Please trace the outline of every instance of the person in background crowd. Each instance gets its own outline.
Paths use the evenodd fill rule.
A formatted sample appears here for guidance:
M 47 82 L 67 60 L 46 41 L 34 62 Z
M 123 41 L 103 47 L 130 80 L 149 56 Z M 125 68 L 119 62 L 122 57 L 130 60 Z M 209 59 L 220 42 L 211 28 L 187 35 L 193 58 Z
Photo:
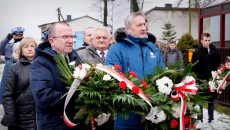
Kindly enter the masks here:
M 66 96 L 62 97 L 68 92 L 67 85 L 57 78 L 65 78 L 61 74 L 53 58 L 59 58 L 58 52 L 62 53 L 64 56 L 68 56 L 70 62 L 75 61 L 77 67 L 80 58 L 75 50 L 73 50 L 73 44 L 75 37 L 71 28 L 68 24 L 62 22 L 58 22 L 51 25 L 49 29 L 48 36 L 48 41 L 43 41 L 45 42 L 39 44 L 39 45 L 35 50 L 35 54 L 33 63 L 32 63 L 30 79 L 31 84 L 31 88 L 35 101 L 36 110 L 37 116 L 38 129 L 41 130 L 76 130 L 82 130 L 89 129 L 85 126 L 84 121 L 80 122 L 76 127 L 70 127 L 66 125 L 63 118 L 64 106 Z M 70 98 L 72 99 L 67 106 L 66 113 L 71 122 L 77 111 L 74 108 L 75 104 L 74 103 L 74 98 Z
M 77 51 L 80 57 L 84 63 L 89 63 L 87 62 L 94 64 L 100 63 L 104 63 L 107 52 L 108 49 L 111 43 L 111 38 L 107 29 L 105 28 L 96 28 L 94 34 L 92 44 L 91 44 L 84 49 Z
M 7 74 L 5 80 L 3 91 L 3 104 L 5 113 L 6 125 L 8 126 L 8 130 L 35 130 L 37 129 L 36 120 L 36 116 L 34 99 L 30 88 L 30 75 L 31 63 L 33 60 L 35 50 L 34 50 L 37 45 L 34 39 L 30 37 L 24 37 L 19 46 L 18 59 L 19 62 L 16 63 L 11 65 L 7 72 Z
M 133 72 L 134 72 L 139 79 L 144 78 L 145 75 L 149 73 L 154 73 L 153 70 L 154 66 L 164 67 L 164 65 L 159 49 L 151 42 L 147 39 L 147 35 L 146 22 L 144 14 L 140 12 L 134 12 L 136 13 L 131 13 L 124 21 L 125 25 L 125 29 L 127 33 L 128 37 L 124 39 L 124 42 L 118 42 L 110 46 L 105 61 L 105 65 L 109 65 L 112 66 L 116 64 L 120 66 L 121 68 L 121 72 L 125 73 L 126 71 Z M 114 122 L 114 129 L 117 130 L 131 130 L 129 129 L 136 130 L 141 130 L 142 128 L 141 122 L 141 118 L 140 116 L 133 113 L 129 113 L 129 118 L 126 120 L 122 117 L 118 115 L 115 121 Z
M 13 52 L 13 44 L 22 40 L 23 36 L 23 34 L 25 30 L 23 27 L 17 27 L 15 28 L 14 28 L 10 31 L 12 32 L 8 34 L 6 38 L 3 39 L 0 43 L 0 55 L 5 55 L 5 62 L 9 61 Z M 10 41 L 13 37 L 14 41 L 15 42 L 10 43 Z
M 18 56 L 18 50 L 20 43 L 21 42 L 18 42 L 14 44 L 13 47 L 13 51 L 11 59 L 5 63 L 4 69 L 1 81 L 0 92 L 0 104 L 2 104 L 2 94 L 4 85 L 5 77 L 7 73 L 7 71 L 12 64 L 17 62 Z
M 183 64 L 183 57 L 181 51 L 177 49 L 177 47 L 176 42 L 170 42 L 168 50 L 165 52 L 163 58 L 164 56 L 163 60 L 166 67 L 170 67 L 167 65 L 172 64 L 178 63 L 178 61 L 182 62 L 180 64 L 180 69 L 181 68 Z M 179 68 L 175 68 L 175 69 L 179 69 Z
M 209 33 L 203 33 L 201 36 L 201 42 L 202 44 L 198 46 L 198 47 L 193 54 L 192 59 L 192 63 L 198 62 L 192 69 L 193 72 L 197 74 L 198 78 L 202 80 L 207 80 L 208 82 L 210 77 L 211 78 L 212 77 L 211 72 L 217 70 L 221 62 L 220 55 L 218 51 L 214 45 L 212 44 L 211 43 L 211 37 Z M 218 125 L 214 122 L 214 101 L 217 97 L 217 92 L 211 92 L 208 90 L 204 92 L 205 97 L 206 96 L 210 96 L 208 105 L 208 126 L 210 126 L 214 129 L 216 129 Z M 199 121 L 196 127 L 198 129 L 203 127 L 203 108 L 204 107 L 200 106 L 201 111 L 201 115 L 198 115 L 197 119 Z
M 93 34 L 95 29 L 93 27 L 89 27 L 84 30 L 83 42 L 84 42 L 82 46 L 76 50 L 76 51 L 84 49 L 91 44 L 92 44 L 93 38 Z

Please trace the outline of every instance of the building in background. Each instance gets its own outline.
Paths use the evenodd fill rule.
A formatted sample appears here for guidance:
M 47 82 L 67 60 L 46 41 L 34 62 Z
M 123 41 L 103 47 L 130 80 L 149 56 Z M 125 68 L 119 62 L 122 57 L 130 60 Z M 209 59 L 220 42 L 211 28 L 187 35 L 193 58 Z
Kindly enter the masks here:
M 74 32 L 74 33 L 77 37 L 75 42 L 74 49 L 76 49 L 80 47 L 83 43 L 83 40 L 84 30 L 89 27 L 93 27 L 95 28 L 99 27 L 103 27 L 103 22 L 99 20 L 92 17 L 86 15 L 78 18 L 73 19 L 72 20 L 70 15 L 67 15 L 67 20 L 64 21 L 67 23 L 68 23 Z M 46 32 L 50 26 L 52 24 L 57 22 L 51 22 L 53 23 L 48 23 L 40 25 L 37 27 L 41 28 L 41 37 L 44 37 L 44 32 Z M 107 27 L 110 32 L 112 28 L 112 26 L 111 25 L 107 25 L 109 26 Z

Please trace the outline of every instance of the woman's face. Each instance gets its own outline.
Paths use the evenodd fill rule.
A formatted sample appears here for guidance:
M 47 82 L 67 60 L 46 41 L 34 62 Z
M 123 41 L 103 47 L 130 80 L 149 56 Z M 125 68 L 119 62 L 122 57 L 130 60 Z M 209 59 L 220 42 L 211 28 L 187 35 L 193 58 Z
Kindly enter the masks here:
M 22 48 L 22 55 L 24 56 L 29 60 L 33 60 L 34 55 L 35 51 L 36 44 L 33 42 L 29 42 L 31 43 L 26 43 Z

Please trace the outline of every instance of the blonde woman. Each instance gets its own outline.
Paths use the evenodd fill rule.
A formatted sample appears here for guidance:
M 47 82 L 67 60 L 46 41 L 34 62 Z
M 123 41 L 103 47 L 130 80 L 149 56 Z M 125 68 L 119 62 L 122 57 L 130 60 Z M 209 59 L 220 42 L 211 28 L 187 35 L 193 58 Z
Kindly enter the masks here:
M 18 55 L 18 62 L 10 66 L 9 71 L 8 69 L 7 74 L 5 80 L 3 92 L 3 103 L 5 114 L 6 121 L 6 125 L 7 125 L 9 130 L 37 130 L 36 123 L 35 106 L 33 96 L 30 87 L 29 88 L 30 82 L 30 73 L 31 63 L 33 60 L 34 55 L 35 51 L 35 48 L 37 45 L 36 41 L 32 38 L 30 37 L 26 37 L 24 38 L 23 38 L 19 46 Z

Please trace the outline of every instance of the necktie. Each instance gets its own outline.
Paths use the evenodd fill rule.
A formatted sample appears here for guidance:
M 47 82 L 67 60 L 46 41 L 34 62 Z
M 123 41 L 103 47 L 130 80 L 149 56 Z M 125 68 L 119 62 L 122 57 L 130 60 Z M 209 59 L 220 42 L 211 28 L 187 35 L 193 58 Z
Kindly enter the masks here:
M 102 61 L 104 64 L 105 59 L 104 55 L 106 54 L 102 51 L 100 52 Z

